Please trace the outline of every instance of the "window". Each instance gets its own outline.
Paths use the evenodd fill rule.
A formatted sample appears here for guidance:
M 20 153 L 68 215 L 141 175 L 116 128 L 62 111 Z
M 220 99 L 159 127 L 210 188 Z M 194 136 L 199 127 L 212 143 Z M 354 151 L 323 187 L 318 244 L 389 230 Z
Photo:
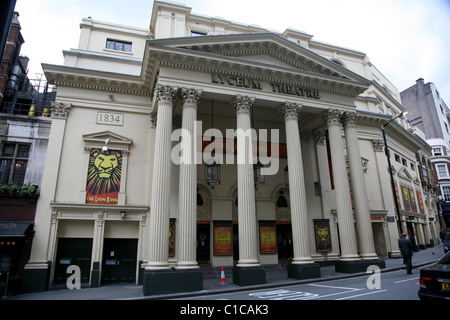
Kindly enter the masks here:
M 395 161 L 400 163 L 400 156 L 397 154 L 395 154 Z
M 442 193 L 444 197 L 445 201 L 450 201 L 450 186 L 442 186 Z
M 442 148 L 440 147 L 435 147 L 432 149 L 433 155 L 434 156 L 442 156 Z
M 449 176 L 447 168 L 448 167 L 444 164 L 439 164 L 437 165 L 436 165 L 438 176 L 439 179 L 448 178 Z
M 106 44 L 106 49 L 108 49 L 126 52 L 131 52 L 132 47 L 132 43 L 130 42 L 115 40 L 111 39 L 107 39 Z
M 403 166 L 407 166 L 407 160 L 403 158 L 402 157 L 402 162 Z
M 0 183 L 4 184 L 9 183 L 15 183 L 20 185 L 24 183 L 25 176 L 30 148 L 30 145 L 22 144 L 8 143 L 4 143 L 2 149 L 0 167 Z

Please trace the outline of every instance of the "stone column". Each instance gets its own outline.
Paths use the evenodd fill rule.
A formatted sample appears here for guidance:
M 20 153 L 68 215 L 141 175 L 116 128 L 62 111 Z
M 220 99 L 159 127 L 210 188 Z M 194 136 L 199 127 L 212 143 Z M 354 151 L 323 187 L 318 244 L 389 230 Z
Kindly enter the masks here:
M 342 120 L 344 126 L 349 167 L 356 223 L 356 230 L 359 243 L 359 254 L 362 259 L 378 259 L 375 250 L 375 248 L 370 213 L 366 188 L 366 184 L 362 167 L 361 158 L 357 134 L 356 127 L 356 121 L 357 117 L 356 112 L 344 112 Z
M 259 266 L 257 239 L 257 227 L 255 203 L 255 196 L 252 149 L 251 132 L 251 111 L 255 100 L 247 97 L 237 96 L 234 102 L 234 106 L 237 116 L 237 153 L 238 185 L 238 199 L 239 203 L 238 208 L 239 236 L 239 257 L 238 266 L 244 267 L 253 266 Z
M 173 103 L 177 89 L 166 86 L 157 85 L 156 90 L 158 105 L 157 124 L 155 142 L 153 172 L 151 204 L 149 226 L 149 260 L 145 269 L 148 270 L 160 270 L 169 269 L 168 257 L 169 239 L 169 213 L 170 205 L 169 201 L 170 189 L 171 148 L 172 118 Z
M 288 159 L 289 188 L 291 208 L 291 216 L 293 236 L 293 243 L 294 257 L 292 263 L 296 264 L 309 263 L 313 263 L 311 256 L 309 244 L 307 207 L 305 186 L 302 155 L 299 130 L 298 121 L 298 115 L 301 109 L 301 105 L 293 103 L 286 102 L 283 106 L 281 111 L 285 119 L 286 138 Z
M 196 151 L 195 144 L 196 134 L 194 125 L 197 118 L 197 105 L 202 92 L 192 89 L 182 89 L 182 106 L 183 110 L 182 117 L 182 132 L 181 153 L 179 179 L 179 216 L 177 226 L 177 264 L 176 269 L 187 269 L 198 268 L 196 257 L 196 229 L 197 205 L 196 201 L 197 173 L 197 166 L 195 160 Z
M 299 280 L 303 279 L 320 277 L 320 268 L 318 264 L 315 264 L 311 257 L 308 227 L 309 227 L 304 174 L 303 169 L 303 163 L 300 138 L 298 122 L 298 116 L 302 105 L 286 102 L 282 107 L 281 111 L 285 119 L 286 138 L 289 174 L 289 189 L 291 209 L 291 217 L 294 255 L 292 263 L 288 267 L 288 276 Z
M 332 164 L 332 170 L 336 195 L 337 215 L 339 227 L 341 254 L 340 261 L 353 261 L 361 259 L 357 253 L 357 248 L 355 230 L 350 195 L 349 180 L 348 180 L 346 164 L 341 132 L 341 117 L 342 113 L 337 110 L 330 109 L 324 114 L 324 118 L 327 123 L 329 135 L 329 140 Z

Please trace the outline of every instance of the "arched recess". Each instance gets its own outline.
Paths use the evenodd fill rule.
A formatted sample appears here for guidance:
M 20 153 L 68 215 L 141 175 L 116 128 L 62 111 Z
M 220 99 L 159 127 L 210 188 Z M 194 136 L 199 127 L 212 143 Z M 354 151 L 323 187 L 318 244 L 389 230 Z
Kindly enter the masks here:
M 211 255 L 211 210 L 212 206 L 211 199 L 211 194 L 210 190 L 207 185 L 199 184 L 197 186 L 197 250 L 196 252 L 197 256 L 197 260 L 199 264 L 206 263 L 206 264 L 210 263 Z
M 277 241 L 278 257 L 280 261 L 290 260 L 293 256 L 293 244 L 292 231 L 291 220 L 290 203 L 289 188 L 283 185 L 276 188 L 271 197 L 275 200 L 276 215 L 277 231 Z

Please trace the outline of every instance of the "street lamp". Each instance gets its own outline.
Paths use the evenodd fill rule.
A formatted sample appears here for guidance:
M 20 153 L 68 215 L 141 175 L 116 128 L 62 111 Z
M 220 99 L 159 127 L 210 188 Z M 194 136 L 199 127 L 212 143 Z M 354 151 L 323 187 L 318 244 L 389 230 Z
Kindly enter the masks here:
M 387 157 L 389 170 L 391 181 L 392 189 L 394 193 L 394 202 L 395 204 L 398 221 L 399 231 L 400 229 L 400 234 L 403 234 L 403 229 L 401 221 L 400 210 L 398 201 L 396 191 L 393 174 L 391 165 L 389 148 L 388 148 L 386 136 L 384 128 L 393 121 L 397 119 L 398 118 L 405 116 L 408 112 L 407 111 L 403 111 L 397 116 L 393 118 L 382 126 L 382 132 L 384 140 L 385 148 L 385 153 Z

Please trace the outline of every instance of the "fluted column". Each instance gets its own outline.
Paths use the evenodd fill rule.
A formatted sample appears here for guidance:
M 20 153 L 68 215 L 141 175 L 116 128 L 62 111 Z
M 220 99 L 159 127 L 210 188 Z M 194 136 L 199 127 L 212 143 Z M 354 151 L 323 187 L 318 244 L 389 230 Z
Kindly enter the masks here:
M 150 270 L 169 269 L 168 254 L 169 242 L 169 216 L 170 202 L 169 204 L 170 186 L 171 150 L 172 116 L 173 102 L 177 89 L 166 86 L 157 85 L 156 90 L 158 105 L 157 124 L 155 138 L 154 160 L 152 185 L 151 208 L 149 222 L 149 260 L 145 270 Z
M 341 133 L 341 112 L 330 109 L 323 115 L 328 127 L 330 148 L 332 164 L 332 169 L 336 196 L 337 216 L 339 225 L 339 229 L 341 253 L 340 261 L 348 261 L 360 259 L 357 253 L 357 248 L 355 230 L 353 219 L 352 208 L 350 196 L 350 191 L 345 159 L 344 148 Z
M 301 146 L 298 122 L 298 115 L 301 109 L 301 105 L 286 102 L 283 106 L 281 111 L 285 119 L 286 136 L 289 174 L 289 189 L 291 208 L 291 219 L 293 235 L 293 243 L 294 257 L 292 263 L 294 264 L 313 263 L 311 256 L 309 243 L 308 226 L 307 206 Z
M 254 99 L 246 97 L 237 96 L 233 103 L 237 114 L 237 158 L 238 180 L 238 200 L 239 244 L 239 256 L 238 267 L 246 267 L 259 266 L 256 223 L 255 194 L 252 154 L 252 144 L 250 131 L 251 129 L 251 121 L 250 117 Z
M 354 207 L 356 222 L 356 229 L 359 247 L 359 254 L 362 259 L 376 259 L 378 258 L 375 252 L 375 247 L 371 222 L 370 212 L 366 187 L 366 184 L 362 167 L 361 158 L 357 134 L 356 127 L 356 121 L 357 117 L 356 112 L 344 112 L 342 120 L 344 126 L 348 160 Z
M 181 92 L 182 96 L 182 131 L 183 129 L 181 146 L 182 152 L 180 162 L 179 185 L 179 217 L 177 225 L 177 262 L 176 269 L 187 269 L 198 268 L 198 264 L 196 260 L 196 225 L 197 205 L 196 201 L 197 173 L 197 166 L 195 161 L 195 155 L 196 151 L 195 144 L 196 134 L 194 125 L 197 118 L 197 105 L 201 95 L 201 91 L 183 88 Z

